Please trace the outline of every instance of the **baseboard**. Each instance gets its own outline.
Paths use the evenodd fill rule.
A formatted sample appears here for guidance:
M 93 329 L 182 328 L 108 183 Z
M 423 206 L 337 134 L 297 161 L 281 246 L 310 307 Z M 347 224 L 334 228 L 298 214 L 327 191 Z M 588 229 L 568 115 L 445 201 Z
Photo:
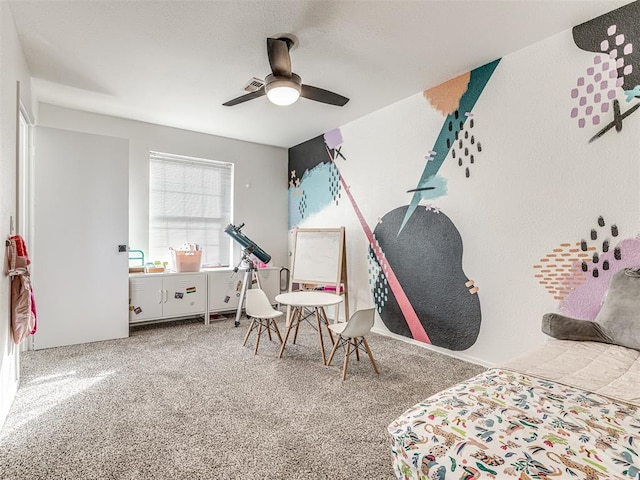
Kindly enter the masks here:
M 7 379 L 2 379 L 2 385 L 8 384 L 7 392 L 3 391 L 0 400 L 0 431 L 1 431 L 8 416 L 11 406 L 16 395 L 18 389 L 19 381 L 13 381 L 9 382 Z
M 384 329 L 374 326 L 371 331 L 378 334 L 399 340 L 409 344 L 417 346 L 446 355 L 451 357 L 456 358 L 488 368 L 492 368 L 496 366 L 491 363 L 463 353 L 460 353 L 421 342 L 415 340 L 401 335 L 395 334 Z

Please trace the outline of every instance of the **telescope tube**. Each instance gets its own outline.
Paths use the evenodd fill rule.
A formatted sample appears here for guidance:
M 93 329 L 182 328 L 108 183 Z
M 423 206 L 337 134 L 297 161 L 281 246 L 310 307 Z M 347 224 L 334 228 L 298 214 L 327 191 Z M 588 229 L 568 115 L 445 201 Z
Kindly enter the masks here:
M 248 254 L 255 256 L 257 259 L 266 264 L 271 260 L 271 256 L 262 249 L 254 242 L 245 235 L 240 229 L 245 225 L 243 224 L 237 227 L 232 224 L 230 224 L 223 230 L 246 250 Z

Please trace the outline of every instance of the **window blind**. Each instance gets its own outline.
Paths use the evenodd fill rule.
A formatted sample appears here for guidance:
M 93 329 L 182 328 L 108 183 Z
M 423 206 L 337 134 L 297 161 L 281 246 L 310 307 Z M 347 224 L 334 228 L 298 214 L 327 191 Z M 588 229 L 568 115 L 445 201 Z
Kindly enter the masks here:
M 169 247 L 178 248 L 185 242 L 198 244 L 202 250 L 202 266 L 230 265 L 231 239 L 223 230 L 232 220 L 233 164 L 164 153 L 150 152 L 149 243 L 149 261 L 168 261 L 171 266 L 171 256 Z

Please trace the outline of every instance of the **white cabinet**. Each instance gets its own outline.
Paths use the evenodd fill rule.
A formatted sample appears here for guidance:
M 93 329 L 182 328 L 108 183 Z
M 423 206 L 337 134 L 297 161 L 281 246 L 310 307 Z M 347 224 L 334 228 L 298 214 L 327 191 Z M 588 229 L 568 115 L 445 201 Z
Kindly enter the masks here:
M 245 271 L 241 270 L 235 272 L 231 269 L 215 269 L 207 272 L 208 278 L 208 293 L 209 313 L 237 310 L 243 280 Z M 280 293 L 280 268 L 274 267 L 269 267 L 257 270 L 260 281 L 260 285 L 267 295 L 271 302 L 275 304 L 275 296 Z
M 205 315 L 207 311 L 207 278 L 205 273 L 179 273 L 175 274 L 147 274 L 131 275 L 129 279 L 129 323 L 143 322 L 168 318 Z
M 239 271 L 235 274 L 232 269 L 221 269 L 207 272 L 208 278 L 208 294 L 209 312 L 219 312 L 236 310 L 238 305 L 241 289 L 243 277 L 243 272 Z
M 209 315 L 213 313 L 237 311 L 244 275 L 243 269 L 235 272 L 230 268 L 194 272 L 145 274 L 129 274 L 129 324 L 157 321 L 171 318 L 190 317 L 202 315 L 208 324 Z M 274 305 L 276 297 L 280 292 L 280 268 L 269 267 L 257 270 L 261 287 Z

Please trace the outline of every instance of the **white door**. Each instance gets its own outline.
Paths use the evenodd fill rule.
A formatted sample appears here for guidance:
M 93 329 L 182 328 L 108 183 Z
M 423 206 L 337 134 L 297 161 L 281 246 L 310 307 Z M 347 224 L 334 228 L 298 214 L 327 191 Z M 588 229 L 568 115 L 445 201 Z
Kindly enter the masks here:
M 34 171 L 33 244 L 31 248 L 33 285 L 37 308 L 38 328 L 33 341 L 36 349 L 128 337 L 128 256 L 126 249 L 128 238 L 128 140 L 36 126 L 34 133 Z

